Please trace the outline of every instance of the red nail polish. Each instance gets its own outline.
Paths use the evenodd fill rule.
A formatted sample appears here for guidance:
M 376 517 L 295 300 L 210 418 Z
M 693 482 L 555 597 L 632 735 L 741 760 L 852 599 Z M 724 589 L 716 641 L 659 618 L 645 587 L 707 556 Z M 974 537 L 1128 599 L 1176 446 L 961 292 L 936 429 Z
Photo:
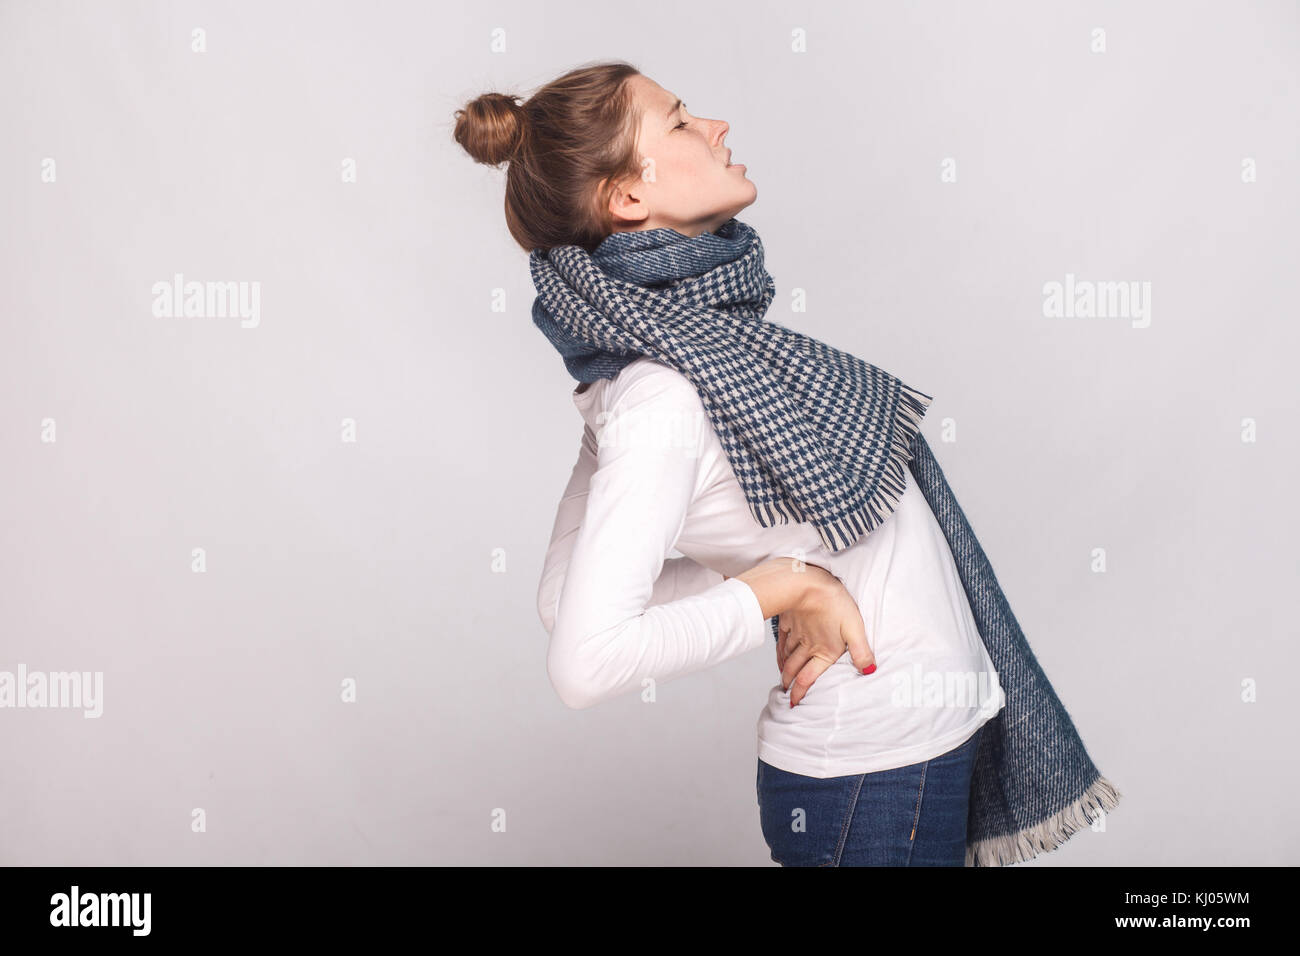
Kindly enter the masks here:
M 864 675 L 868 675 L 872 673 L 876 670 L 876 665 L 873 663 L 864 668 L 862 672 Z

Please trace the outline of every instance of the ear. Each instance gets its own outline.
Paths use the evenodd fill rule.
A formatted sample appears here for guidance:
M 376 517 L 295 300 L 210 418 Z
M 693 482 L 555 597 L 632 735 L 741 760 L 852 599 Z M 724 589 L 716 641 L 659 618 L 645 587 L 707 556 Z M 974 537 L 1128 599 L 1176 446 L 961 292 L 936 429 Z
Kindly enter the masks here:
M 614 184 L 609 194 L 608 210 L 616 229 L 623 225 L 632 225 L 646 221 L 649 211 L 646 202 L 638 195 L 642 192 L 639 187 L 641 182 L 638 177 L 630 182 Z M 602 186 L 609 181 L 602 181 Z

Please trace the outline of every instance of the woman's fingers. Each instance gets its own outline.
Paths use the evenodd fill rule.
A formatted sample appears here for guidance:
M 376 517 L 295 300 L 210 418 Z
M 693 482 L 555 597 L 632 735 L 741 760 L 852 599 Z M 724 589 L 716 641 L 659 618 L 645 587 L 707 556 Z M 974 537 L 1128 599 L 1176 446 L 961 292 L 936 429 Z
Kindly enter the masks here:
M 789 690 L 795 678 L 811 657 L 814 649 L 808 641 L 785 638 L 782 643 L 787 643 L 786 656 L 781 668 L 781 681 L 783 690 Z
M 789 691 L 791 706 L 797 706 L 816 680 L 847 653 L 859 674 L 870 674 L 876 671 L 875 658 L 868 641 L 864 620 L 856 601 L 841 584 L 839 593 L 818 605 L 813 612 L 788 612 L 778 616 L 777 660 L 783 691 Z
M 847 646 L 851 658 L 857 671 L 862 674 L 869 674 L 875 672 L 875 661 L 874 656 L 868 644 L 866 629 L 855 601 L 852 610 L 841 619 L 841 636 Z
M 796 645 L 798 639 L 794 635 L 796 630 L 800 626 L 797 612 L 790 611 L 778 615 L 778 633 L 777 648 L 778 670 L 783 671 L 792 648 Z M 788 684 L 788 678 L 783 683 L 783 690 Z
M 813 654 L 798 672 L 794 678 L 790 691 L 792 708 L 799 703 L 813 684 L 831 665 L 835 661 Z

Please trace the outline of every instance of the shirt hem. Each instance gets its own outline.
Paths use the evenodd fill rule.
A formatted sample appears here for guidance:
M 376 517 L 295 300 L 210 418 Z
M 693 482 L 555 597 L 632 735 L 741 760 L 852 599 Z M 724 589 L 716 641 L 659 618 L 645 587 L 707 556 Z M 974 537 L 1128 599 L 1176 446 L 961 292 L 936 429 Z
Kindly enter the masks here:
M 778 747 L 759 737 L 757 756 L 767 764 L 788 772 L 823 779 L 829 777 L 879 772 L 907 766 L 935 758 L 953 749 L 971 737 L 976 731 L 1000 712 L 1001 707 L 992 713 L 981 713 L 972 721 L 953 731 L 925 743 L 889 751 L 863 758 L 856 757 L 817 761 L 810 761 L 804 756 Z

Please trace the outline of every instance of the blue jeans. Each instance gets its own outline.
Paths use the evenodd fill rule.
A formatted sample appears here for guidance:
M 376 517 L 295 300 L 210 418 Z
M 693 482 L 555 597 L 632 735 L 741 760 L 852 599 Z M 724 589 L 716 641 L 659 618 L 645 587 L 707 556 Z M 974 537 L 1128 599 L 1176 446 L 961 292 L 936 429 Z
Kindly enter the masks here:
M 965 742 L 939 756 L 920 763 L 879 772 L 820 778 L 784 771 L 759 759 L 756 783 L 762 832 L 773 860 L 784 866 L 965 866 L 966 829 L 972 771 L 983 727 Z

